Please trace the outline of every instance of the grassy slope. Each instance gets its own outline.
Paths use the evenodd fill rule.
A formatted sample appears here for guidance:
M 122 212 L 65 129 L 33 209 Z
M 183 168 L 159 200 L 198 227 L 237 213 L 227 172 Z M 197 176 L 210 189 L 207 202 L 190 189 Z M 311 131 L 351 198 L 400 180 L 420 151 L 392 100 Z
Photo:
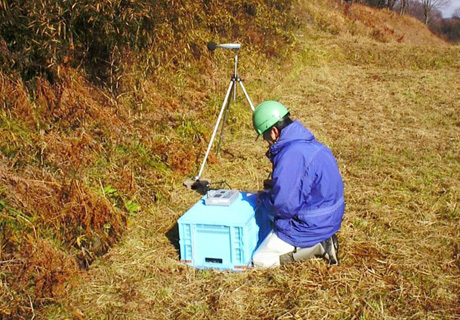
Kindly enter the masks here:
M 127 220 L 142 208 L 147 212 L 154 201 L 168 199 L 169 193 L 167 186 L 173 175 L 189 174 L 195 167 L 196 156 L 205 145 L 204 137 L 209 130 L 207 119 L 214 118 L 214 109 L 209 107 L 215 97 L 209 90 L 224 73 L 210 67 L 217 61 L 224 61 L 224 53 L 209 54 L 205 40 L 238 37 L 245 44 L 254 43 L 254 52 L 275 56 L 283 55 L 273 50 L 289 42 L 290 35 L 285 30 L 286 20 L 282 10 L 288 2 L 275 1 L 262 5 L 256 0 L 245 0 L 241 2 L 213 0 L 204 3 L 185 1 L 121 1 L 84 2 L 79 5 L 50 1 L 30 1 L 3 5 L 1 25 L 0 62 L 0 227 L 0 316 L 16 319 L 32 318 L 37 310 L 67 295 L 71 276 L 85 272 L 85 268 L 117 242 L 126 229 Z M 101 78 L 97 87 L 87 79 Z M 33 70 L 47 70 L 35 78 Z M 264 42 L 257 36 L 264 32 Z
M 44 317 L 159 319 L 224 319 L 321 318 L 325 316 L 336 318 L 453 318 L 459 314 L 459 207 L 460 179 L 459 94 L 460 90 L 458 48 L 424 48 L 395 43 L 383 44 L 366 38 L 372 32 L 358 22 L 353 23 L 355 32 L 348 32 L 350 21 L 322 6 L 306 4 L 299 12 L 306 10 L 304 35 L 300 34 L 293 60 L 277 70 L 255 75 L 246 70 L 247 87 L 255 103 L 267 98 L 279 99 L 291 108 L 293 114 L 311 128 L 318 138 L 330 146 L 337 157 L 346 185 L 347 211 L 339 237 L 342 247 L 341 266 L 330 269 L 321 261 L 308 261 L 271 270 L 252 270 L 242 273 L 194 270 L 178 263 L 176 220 L 198 199 L 198 195 L 186 192 L 181 185 L 184 176 L 170 176 L 161 189 L 168 197 L 146 207 L 142 213 L 130 220 L 127 232 L 120 243 L 101 259 L 96 261 L 59 310 L 53 307 L 40 313 Z M 207 167 L 206 175 L 216 180 L 224 179 L 233 187 L 244 190 L 258 189 L 270 166 L 263 156 L 265 147 L 261 141 L 254 145 L 247 105 L 238 102 L 232 110 L 222 157 Z M 213 88 L 213 95 L 224 94 L 227 79 Z
M 460 89 L 456 70 L 422 71 L 329 65 L 318 68 L 302 68 L 302 74 L 285 81 L 276 91 L 282 101 L 291 106 L 294 114 L 312 128 L 319 138 L 331 146 L 338 159 L 346 184 L 347 210 L 340 236 L 342 265 L 330 270 L 322 261 L 310 261 L 266 271 L 252 270 L 241 274 L 213 271 L 197 271 L 180 265 L 174 242 L 177 236 L 170 228 L 175 228 L 174 223 L 198 197 L 185 193 L 177 183 L 170 186 L 173 202 L 160 204 L 134 221 L 122 244 L 111 251 L 107 257 L 93 266 L 84 283 L 73 295 L 71 304 L 92 318 L 107 317 L 138 319 L 203 319 L 319 318 L 323 317 L 372 319 L 381 318 L 453 318 L 458 315 L 459 281 L 459 210 L 458 206 L 460 186 L 458 95 L 452 94 Z M 264 177 L 269 164 L 262 160 L 263 148 L 259 145 L 252 148 L 252 139 L 248 136 L 243 141 L 231 143 L 227 147 L 237 158 L 223 164 L 226 178 L 233 177 L 230 185 L 252 190 Z M 211 170 L 217 177 L 224 172 L 220 165 Z

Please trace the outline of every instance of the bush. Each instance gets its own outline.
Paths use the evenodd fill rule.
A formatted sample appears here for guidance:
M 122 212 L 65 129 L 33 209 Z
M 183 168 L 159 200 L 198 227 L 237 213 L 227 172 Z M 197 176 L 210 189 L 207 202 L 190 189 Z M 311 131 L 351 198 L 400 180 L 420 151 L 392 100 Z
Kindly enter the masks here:
M 4 71 L 18 70 L 25 81 L 32 79 L 38 75 L 45 75 L 48 80 L 52 82 L 56 80 L 58 65 L 63 64 L 84 68 L 93 81 L 106 85 L 112 89 L 116 89 L 117 79 L 121 72 L 121 61 L 127 52 L 136 52 L 148 59 L 149 68 L 153 68 L 171 61 L 176 65 L 185 63 L 189 60 L 198 58 L 203 50 L 202 43 L 211 35 L 229 39 L 240 39 L 251 40 L 266 49 L 272 45 L 272 54 L 277 42 L 286 40 L 287 12 L 291 1 L 270 1 L 268 6 L 256 0 L 229 1 L 222 3 L 218 1 L 191 2 L 184 0 L 171 2 L 166 0 L 156 1 L 99 0 L 67 1 L 41 0 L 0 1 L 0 38 L 1 42 L 0 63 Z M 264 41 L 260 40 L 263 33 Z
M 290 42 L 289 27 L 294 24 L 288 16 L 291 1 L 237 0 L 237 1 L 208 0 L 203 2 L 152 0 L 0 0 L 0 318 L 34 318 L 34 310 L 65 296 L 72 278 L 120 239 L 130 214 L 136 214 L 141 207 L 162 198 L 159 181 L 172 172 L 183 173 L 190 170 L 197 159 L 188 135 L 197 144 L 205 144 L 201 137 L 208 129 L 200 126 L 190 109 L 190 117 L 177 110 L 183 102 L 182 96 L 176 97 L 178 81 L 183 88 L 193 81 L 187 92 L 193 91 L 191 99 L 202 100 L 203 92 L 195 92 L 194 81 L 184 80 L 190 70 L 197 74 L 211 64 L 207 54 L 206 41 L 236 41 L 251 44 L 253 51 L 273 57 L 285 54 L 289 48 L 283 45 Z

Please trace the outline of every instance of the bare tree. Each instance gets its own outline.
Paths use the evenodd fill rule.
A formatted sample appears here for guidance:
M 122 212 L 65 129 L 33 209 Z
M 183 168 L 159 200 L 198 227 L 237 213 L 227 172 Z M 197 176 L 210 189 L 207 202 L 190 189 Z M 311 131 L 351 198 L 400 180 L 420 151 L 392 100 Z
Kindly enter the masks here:
M 391 10 L 393 10 L 394 7 L 397 1 L 398 0 L 387 0 L 386 4 L 388 9 Z
M 450 0 L 420 0 L 423 6 L 424 12 L 425 24 L 428 25 L 430 17 L 430 15 L 433 10 L 434 9 L 438 9 L 447 5 L 450 3 Z
M 452 15 L 452 17 L 460 18 L 460 7 L 456 9 Z
M 408 4 L 408 0 L 400 0 L 400 14 L 403 15 L 406 13 L 407 8 Z

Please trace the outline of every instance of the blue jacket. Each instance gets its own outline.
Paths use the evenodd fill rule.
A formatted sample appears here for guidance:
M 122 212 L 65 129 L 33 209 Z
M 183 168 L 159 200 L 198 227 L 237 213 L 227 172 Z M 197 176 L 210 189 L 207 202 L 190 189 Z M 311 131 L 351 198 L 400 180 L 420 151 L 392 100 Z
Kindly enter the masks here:
M 335 159 L 329 148 L 316 141 L 312 133 L 296 120 L 282 130 L 279 140 L 269 148 L 268 156 L 273 165 L 272 179 L 273 185 L 270 191 L 261 195 L 261 208 L 274 217 L 274 229 L 278 237 L 296 247 L 310 247 L 330 237 L 337 232 L 340 228 L 345 208 L 343 182 Z

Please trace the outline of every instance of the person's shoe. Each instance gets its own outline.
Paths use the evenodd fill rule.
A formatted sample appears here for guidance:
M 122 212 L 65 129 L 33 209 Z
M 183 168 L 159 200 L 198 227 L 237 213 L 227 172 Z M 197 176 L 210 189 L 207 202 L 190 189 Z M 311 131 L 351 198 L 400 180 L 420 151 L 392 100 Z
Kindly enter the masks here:
M 338 265 L 339 262 L 338 258 L 338 254 L 339 248 L 338 240 L 335 234 L 328 239 L 327 239 L 321 242 L 321 244 L 325 252 L 324 251 L 323 258 L 324 258 L 328 261 L 329 265 Z
M 285 254 L 284 254 L 279 257 L 280 261 L 280 265 L 282 265 L 295 262 L 296 260 L 294 259 L 293 252 L 289 252 Z

